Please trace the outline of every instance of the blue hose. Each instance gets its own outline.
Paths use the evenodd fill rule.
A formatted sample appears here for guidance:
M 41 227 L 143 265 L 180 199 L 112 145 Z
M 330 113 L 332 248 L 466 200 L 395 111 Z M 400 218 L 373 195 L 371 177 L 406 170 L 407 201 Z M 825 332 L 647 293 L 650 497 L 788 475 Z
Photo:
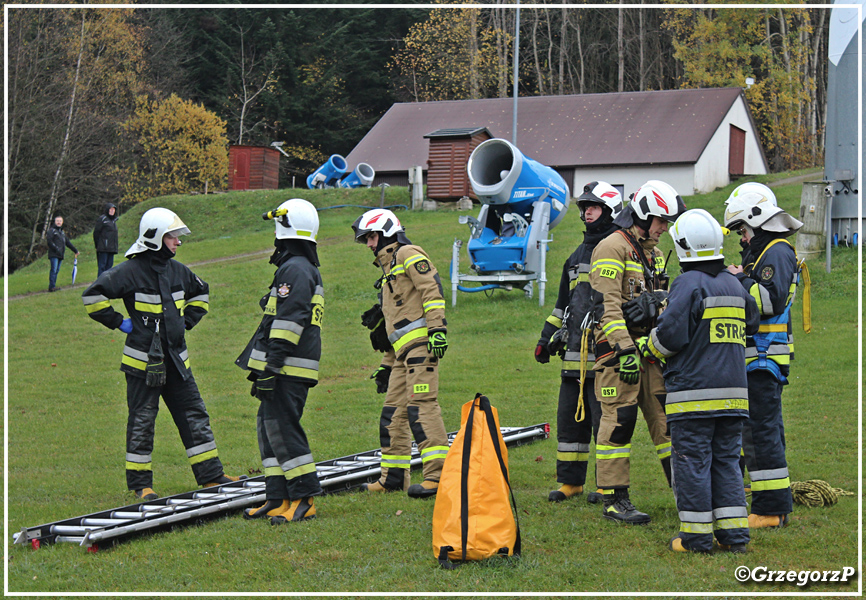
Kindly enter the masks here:
M 338 205 L 326 207 L 317 208 L 317 211 L 321 211 L 331 209 L 342 208 L 346 207 L 359 208 L 370 210 L 380 208 L 382 207 L 365 206 L 350 204 L 344 204 L 342 205 Z M 408 205 L 399 204 L 397 205 L 391 205 L 383 208 L 391 210 L 389 209 L 401 208 L 408 211 Z
M 493 289 L 499 289 L 504 287 L 498 284 L 488 284 L 477 287 L 471 288 L 458 285 L 457 289 L 463 292 L 471 293 L 490 290 Z

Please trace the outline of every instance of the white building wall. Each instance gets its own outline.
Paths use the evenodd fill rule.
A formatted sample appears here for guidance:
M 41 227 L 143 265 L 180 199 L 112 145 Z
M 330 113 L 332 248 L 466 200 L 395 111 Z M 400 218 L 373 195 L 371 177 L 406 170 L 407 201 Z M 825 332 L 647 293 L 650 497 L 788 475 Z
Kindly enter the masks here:
M 571 187 L 573 198 L 582 195 L 584 185 L 593 181 L 605 181 L 615 186 L 624 185 L 624 201 L 647 181 L 652 179 L 664 181 L 672 186 L 682 196 L 694 195 L 695 191 L 694 184 L 694 165 L 667 165 L 665 166 L 605 167 L 581 168 L 575 168 L 574 180 Z
M 745 131 L 744 168 L 744 174 L 767 174 L 763 160 L 757 134 L 754 130 L 742 97 L 740 97 L 732 106 L 695 165 L 695 177 L 694 186 L 697 191 L 703 193 L 710 192 L 717 188 L 730 184 L 729 167 L 730 126 L 733 125 Z

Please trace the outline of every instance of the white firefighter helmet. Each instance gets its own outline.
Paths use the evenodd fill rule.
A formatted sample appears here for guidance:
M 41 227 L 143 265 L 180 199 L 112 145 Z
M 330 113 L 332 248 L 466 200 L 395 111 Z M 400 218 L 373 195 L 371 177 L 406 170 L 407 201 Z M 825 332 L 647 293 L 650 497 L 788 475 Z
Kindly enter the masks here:
M 623 209 L 623 201 L 622 196 L 618 190 L 609 183 L 602 181 L 594 181 L 584 186 L 584 191 L 582 195 L 577 198 L 577 203 L 580 210 L 581 218 L 583 218 L 588 203 L 593 203 L 608 207 L 611 211 L 611 219 L 616 218 Z
M 752 192 L 760 194 L 766 197 L 774 206 L 779 206 L 775 195 L 769 187 L 761 183 L 753 182 L 746 182 L 735 188 L 726 201 L 726 204 L 730 202 L 734 199 L 744 194 Z
M 684 207 L 683 200 L 672 186 L 659 180 L 649 180 L 634 193 L 631 204 L 632 208 L 637 219 L 641 221 L 651 220 L 652 217 L 659 217 L 670 222 L 674 221 Z
M 797 231 L 803 224 L 775 204 L 774 200 L 759 192 L 744 192 L 736 196 L 732 194 L 726 202 L 724 224 L 727 229 L 735 230 L 744 225 L 754 230 L 760 228 L 767 231 L 791 234 Z
M 366 212 L 351 225 L 355 233 L 355 241 L 359 243 L 366 243 L 366 235 L 372 232 L 376 232 L 385 238 L 389 238 L 404 230 L 399 221 L 392 211 L 385 209 L 374 209 Z
M 669 232 L 674 241 L 676 252 L 680 263 L 693 262 L 723 258 L 722 249 L 724 236 L 720 225 L 710 213 L 703 209 L 692 209 L 686 211 L 678 218 Z
M 179 217 L 171 210 L 159 207 L 150 209 L 143 214 L 139 226 L 139 237 L 126 253 L 127 257 L 150 250 L 156 251 L 162 248 L 164 235 L 170 234 L 174 237 L 189 234 L 190 231 Z
M 276 211 L 287 211 L 286 213 L 275 218 L 275 239 L 298 239 L 317 243 L 317 235 L 319 227 L 319 220 L 316 208 L 308 201 L 298 198 L 294 198 L 283 202 Z

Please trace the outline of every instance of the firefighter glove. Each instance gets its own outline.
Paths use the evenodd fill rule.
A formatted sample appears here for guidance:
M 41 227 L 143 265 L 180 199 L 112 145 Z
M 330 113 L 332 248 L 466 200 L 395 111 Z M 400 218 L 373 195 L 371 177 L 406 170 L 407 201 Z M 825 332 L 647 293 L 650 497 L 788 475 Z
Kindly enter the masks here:
M 377 393 L 381 394 L 386 393 L 388 389 L 391 367 L 382 365 L 371 375 L 370 379 L 374 379 L 377 387 Z
M 429 335 L 427 347 L 428 351 L 436 357 L 441 358 L 443 357 L 448 346 L 445 331 L 435 331 Z
M 546 344 L 539 342 L 535 350 L 535 360 L 539 363 L 545 364 L 549 362 L 550 354 L 547 349 Z
M 128 334 L 131 333 L 133 328 L 131 318 L 124 318 L 122 322 L 119 327 L 121 331 Z
M 624 318 L 628 327 L 633 329 L 646 327 L 650 325 L 653 319 L 658 317 L 660 310 L 667 302 L 667 292 L 663 291 L 655 291 L 653 292 L 645 292 L 623 304 L 622 309 Z
M 254 381 L 255 395 L 260 401 L 269 401 L 273 400 L 275 381 L 275 374 L 271 372 L 266 371 Z
M 564 354 L 568 338 L 568 330 L 563 326 L 554 333 L 547 345 L 547 349 L 550 355 L 557 355 L 564 356 Z
M 148 387 L 162 387 L 166 381 L 166 368 L 162 359 L 158 362 L 150 362 L 146 365 L 145 372 L 145 382 Z
M 633 351 L 619 356 L 620 367 L 619 372 L 619 378 L 624 382 L 631 385 L 637 384 L 640 376 L 640 367 L 638 357 Z
M 375 330 L 379 324 L 384 318 L 381 306 L 377 303 L 371 308 L 364 312 L 361 317 L 361 324 L 371 330 Z
M 635 345 L 639 353 L 644 357 L 650 359 L 655 359 L 655 357 L 649 348 L 647 336 L 643 336 L 635 340 Z

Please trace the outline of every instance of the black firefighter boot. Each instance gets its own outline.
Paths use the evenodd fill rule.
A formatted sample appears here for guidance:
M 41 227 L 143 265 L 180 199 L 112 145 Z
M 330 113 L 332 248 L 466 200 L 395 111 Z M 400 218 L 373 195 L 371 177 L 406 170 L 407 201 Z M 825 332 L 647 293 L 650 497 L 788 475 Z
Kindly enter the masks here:
M 603 517 L 628 524 L 647 524 L 651 520 L 650 516 L 637 510 L 630 501 L 628 488 L 622 489 L 615 489 L 613 494 L 604 494 Z

